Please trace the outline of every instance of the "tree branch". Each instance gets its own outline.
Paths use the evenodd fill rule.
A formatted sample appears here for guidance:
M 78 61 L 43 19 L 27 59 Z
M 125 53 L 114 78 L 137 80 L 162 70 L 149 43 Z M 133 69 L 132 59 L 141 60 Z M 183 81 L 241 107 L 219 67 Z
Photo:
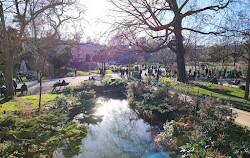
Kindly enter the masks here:
M 190 0 L 186 0 L 181 6 L 179 9 L 180 12 L 188 2 Z
M 9 135 L 13 136 L 16 141 L 24 141 L 31 142 L 31 140 L 27 139 L 18 138 L 16 135 L 12 134 Z
M 228 0 L 226 4 L 221 6 L 220 5 L 210 6 L 200 9 L 192 11 L 189 11 L 184 14 L 183 17 L 189 16 L 206 10 L 211 10 L 218 11 L 218 10 L 226 8 L 231 1 L 232 0 Z
M 227 31 L 217 32 L 204 32 L 196 30 L 189 28 L 183 28 L 181 29 L 186 30 L 198 33 L 206 35 L 212 34 L 216 35 L 221 34 L 226 32 Z

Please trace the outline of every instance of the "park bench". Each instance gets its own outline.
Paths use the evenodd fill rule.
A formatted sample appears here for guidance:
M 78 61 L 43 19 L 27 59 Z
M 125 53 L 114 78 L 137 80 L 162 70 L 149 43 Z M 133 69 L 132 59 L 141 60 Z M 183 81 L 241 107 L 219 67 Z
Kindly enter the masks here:
M 4 94 L 5 95 L 6 88 L 4 86 L 0 87 L 1 98 Z
M 213 84 L 218 84 L 218 79 L 215 77 L 214 77 L 209 81 Z
M 69 85 L 69 82 L 61 83 L 57 83 L 59 82 L 56 83 L 53 85 L 53 89 L 51 93 L 58 91 L 62 90 L 61 89 L 61 87 L 63 87 L 62 91 L 63 91 L 67 88 L 65 87 Z M 55 88 L 60 87 L 58 90 Z
M 27 87 L 24 88 L 16 88 L 15 91 L 15 95 L 17 91 L 18 92 L 21 92 L 21 94 L 24 92 L 26 92 L 27 95 L 28 89 Z
M 237 85 L 241 84 L 240 83 L 240 80 L 235 80 L 233 81 L 228 81 L 228 84 Z

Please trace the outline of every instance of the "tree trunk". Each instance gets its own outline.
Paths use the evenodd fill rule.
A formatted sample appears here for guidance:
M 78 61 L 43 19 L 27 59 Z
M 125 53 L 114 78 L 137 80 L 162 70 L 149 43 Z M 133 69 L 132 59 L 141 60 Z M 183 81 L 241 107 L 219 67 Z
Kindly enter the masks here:
M 8 53 L 6 53 L 6 61 L 4 67 L 5 67 L 4 71 L 5 79 L 6 87 L 6 91 L 5 98 L 10 98 L 14 96 L 13 78 L 13 63 L 14 65 L 13 57 L 10 52 Z
M 40 88 L 39 101 L 38 113 L 40 113 L 41 109 L 41 103 L 42 89 L 42 81 L 40 81 Z
M 178 75 L 178 81 L 183 82 L 187 82 L 185 66 L 185 56 L 184 58 L 185 50 L 183 44 L 183 39 L 182 35 L 181 22 L 180 23 L 177 28 L 176 26 L 175 29 L 176 45 L 176 55 L 177 59 Z
M 249 90 L 250 76 L 250 57 L 248 60 L 248 67 L 246 79 L 245 92 L 245 94 L 244 99 L 247 100 L 248 100 L 249 96 Z

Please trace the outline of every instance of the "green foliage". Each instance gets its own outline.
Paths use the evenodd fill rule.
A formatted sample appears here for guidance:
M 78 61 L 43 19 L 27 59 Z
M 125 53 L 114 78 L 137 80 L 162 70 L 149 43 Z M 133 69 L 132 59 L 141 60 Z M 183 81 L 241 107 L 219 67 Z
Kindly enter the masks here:
M 85 72 L 77 70 L 77 76 L 87 76 L 90 74 L 87 72 Z M 74 77 L 75 76 L 74 72 L 68 72 L 67 75 L 67 77 Z
M 81 140 L 86 137 L 87 133 L 87 129 L 85 125 L 77 126 L 77 123 L 73 122 L 66 124 L 67 119 L 68 119 L 64 112 L 60 110 L 56 110 L 48 113 L 49 114 L 43 114 L 29 119 L 23 120 L 14 116 L 5 116 L 0 119 L 0 138 L 5 141 L 0 145 L 2 152 L 0 154 L 1 157 L 6 157 L 10 155 L 18 155 L 22 157 L 26 157 L 30 158 L 40 154 L 50 155 L 54 154 L 52 153 L 59 148 L 63 148 L 63 154 L 67 157 L 72 157 L 80 153 Z M 40 153 L 39 150 L 44 150 Z
M 39 97 L 39 95 L 33 95 L 29 96 L 15 97 L 14 99 L 10 100 L 6 100 L 3 98 L 0 99 L 1 104 L 0 107 L 0 116 L 5 110 L 5 113 L 18 112 L 23 112 L 31 110 L 35 111 L 38 107 Z M 43 105 L 53 100 L 57 97 L 61 97 L 63 95 L 61 94 L 45 94 L 43 95 L 42 96 L 41 105 Z
M 63 77 L 67 76 L 67 74 L 74 71 L 72 68 L 69 68 L 65 66 L 58 68 L 55 73 L 55 76 L 59 77 Z
M 197 131 L 197 127 L 195 123 L 194 124 L 194 119 L 192 115 L 188 116 L 190 117 L 182 118 L 177 122 L 173 120 L 170 122 L 166 122 L 163 127 L 164 129 L 162 132 L 155 137 L 154 141 L 157 147 L 158 147 L 162 150 L 178 150 L 179 147 L 186 144 L 186 143 L 190 143 L 189 137 L 194 136 L 192 137 L 197 137 L 196 133 Z
M 107 76 L 105 76 L 102 81 L 102 85 L 106 86 L 104 85 L 110 85 L 111 83 L 111 79 Z
M 200 122 L 199 125 L 199 129 L 201 132 L 203 138 L 207 143 L 211 144 L 215 148 L 219 149 L 219 151 L 226 155 L 228 155 L 232 157 L 236 157 L 243 154 L 248 154 L 249 156 L 250 150 L 250 138 L 249 136 L 250 134 L 248 130 L 234 124 L 234 122 L 235 114 L 232 113 L 230 108 L 226 106 L 222 105 L 220 100 L 216 100 L 211 98 L 207 98 L 200 106 L 199 117 Z
M 190 139 L 190 143 L 189 143 L 185 145 L 180 147 L 183 154 L 182 156 L 186 158 L 199 158 L 212 157 L 216 157 L 217 153 L 216 152 L 212 152 L 210 147 L 209 149 L 208 146 L 207 148 L 205 141 L 203 140 L 198 141 L 198 142 L 195 140 L 191 138 Z
M 157 90 L 153 90 L 153 89 L 144 85 L 143 83 L 139 82 L 134 82 L 128 85 L 128 93 L 129 103 L 131 107 L 138 109 L 143 113 L 146 119 L 155 121 L 159 123 L 162 122 L 166 122 L 166 120 L 169 120 L 178 119 L 184 115 L 186 115 L 190 114 L 194 111 L 194 107 L 193 105 L 182 100 L 180 100 L 178 95 L 171 96 L 168 92 L 169 87 L 167 84 L 163 85 L 159 88 Z
M 239 89 L 244 90 L 245 90 L 245 85 L 239 84 Z
M 22 148 L 19 146 L 18 146 L 14 143 L 10 141 L 5 141 L 5 143 L 0 144 L 0 156 L 3 157 L 13 158 L 16 157 L 22 157 Z
M 100 70 L 90 70 L 89 72 L 95 73 L 98 74 L 100 73 Z
M 128 82 L 126 80 L 118 78 L 116 78 L 115 81 L 111 82 L 110 86 L 111 84 L 111 88 L 112 87 L 117 91 L 121 91 L 119 92 L 123 91 L 126 91 L 126 86 L 127 88 Z
M 250 101 L 248 101 L 244 100 L 244 95 L 245 93 L 243 89 L 238 88 L 223 86 L 215 84 L 207 83 L 204 82 L 194 81 L 189 84 L 179 83 L 175 83 L 175 81 L 171 81 L 171 88 L 172 88 L 179 91 L 191 94 L 191 95 L 195 95 L 203 97 L 212 96 L 212 97 L 221 99 L 221 100 L 230 102 L 235 107 L 245 110 L 250 111 Z
M 108 74 L 112 74 L 113 73 L 112 70 L 106 70 L 105 73 Z

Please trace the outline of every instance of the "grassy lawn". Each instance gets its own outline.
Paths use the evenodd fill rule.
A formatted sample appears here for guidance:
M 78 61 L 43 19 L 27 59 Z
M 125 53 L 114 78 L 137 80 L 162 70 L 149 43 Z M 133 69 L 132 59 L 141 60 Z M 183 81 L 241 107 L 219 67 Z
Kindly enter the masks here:
M 15 97 L 14 99 L 10 100 L 6 100 L 3 98 L 0 99 L 0 117 L 4 112 L 6 113 L 18 111 L 23 110 L 23 111 L 28 110 L 33 110 L 38 108 L 39 99 L 39 95 L 30 95 L 32 96 Z M 58 96 L 62 96 L 62 94 L 44 94 L 43 96 L 42 94 L 41 104 L 43 105 L 48 102 L 53 100 Z
M 112 74 L 113 73 L 112 70 L 106 70 L 106 74 Z
M 91 72 L 99 74 L 100 72 L 100 70 L 91 70 L 88 72 Z
M 79 71 L 78 69 L 77 74 L 77 76 L 88 76 L 90 74 L 87 72 Z M 67 76 L 72 77 L 74 76 L 74 72 L 69 72 L 67 75 Z
M 179 82 L 174 78 L 165 78 L 165 77 L 160 79 L 160 82 L 165 81 L 170 82 L 171 84 L 171 88 L 176 90 L 179 91 L 191 94 L 192 95 L 205 97 L 203 96 L 211 96 L 215 98 L 219 98 L 223 100 L 223 101 L 227 101 L 231 103 L 234 107 L 248 111 L 250 111 L 250 101 L 247 101 L 243 99 L 244 97 L 244 90 L 242 90 L 238 88 L 223 86 L 217 84 L 213 84 L 204 82 L 194 81 L 190 81 L 190 84 L 184 84 Z

